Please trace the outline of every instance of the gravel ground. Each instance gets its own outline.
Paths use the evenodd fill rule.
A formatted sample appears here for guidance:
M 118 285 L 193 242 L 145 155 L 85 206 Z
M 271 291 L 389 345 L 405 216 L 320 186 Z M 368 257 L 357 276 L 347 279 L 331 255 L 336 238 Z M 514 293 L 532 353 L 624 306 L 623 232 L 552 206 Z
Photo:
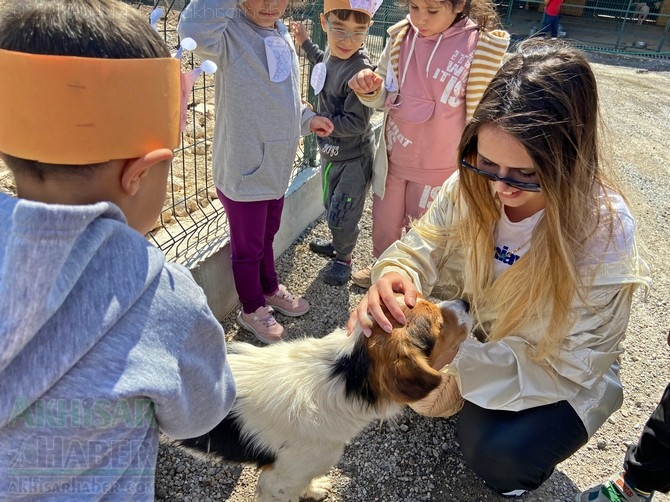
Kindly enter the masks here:
M 569 501 L 583 489 L 607 477 L 620 468 L 626 446 L 635 440 L 670 378 L 670 350 L 666 344 L 666 336 L 670 327 L 668 296 L 670 289 L 670 155 L 666 146 L 670 114 L 670 60 L 638 59 L 591 54 L 598 79 L 604 117 L 609 130 L 608 152 L 628 194 L 639 225 L 641 248 L 652 270 L 655 285 L 645 301 L 640 295 L 636 298 L 622 357 L 622 379 L 625 385 L 625 403 L 580 451 L 562 464 L 541 488 L 523 497 L 523 501 Z M 372 424 L 348 446 L 343 457 L 330 473 L 334 481 L 334 490 L 327 502 L 380 501 L 487 501 L 506 500 L 489 491 L 464 463 L 455 434 L 456 417 L 448 419 L 427 419 L 407 409 L 392 422 Z M 323 284 L 321 276 L 328 260 L 310 253 L 308 243 L 313 237 L 328 237 L 327 224 L 320 218 L 278 260 L 279 275 L 292 291 L 302 294 L 311 301 L 311 312 L 296 320 L 278 316 L 292 338 L 323 335 L 346 322 L 350 310 L 365 292 L 354 285 L 334 287 Z M 156 490 L 158 500 L 191 501 L 223 500 L 237 502 L 252 501 L 257 475 L 254 467 L 199 460 L 165 442 L 159 452 Z M 364 216 L 355 268 L 370 264 L 370 211 L 368 207 Z M 223 322 L 229 340 L 241 340 L 257 343 L 253 337 L 238 328 L 232 315 Z M 668 495 L 656 494 L 656 502 L 670 502 Z

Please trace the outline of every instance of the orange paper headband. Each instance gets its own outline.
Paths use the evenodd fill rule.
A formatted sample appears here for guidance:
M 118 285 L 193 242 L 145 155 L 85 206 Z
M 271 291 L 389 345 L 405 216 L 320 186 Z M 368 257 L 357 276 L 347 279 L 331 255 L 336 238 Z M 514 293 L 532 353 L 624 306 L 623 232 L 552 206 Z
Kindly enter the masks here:
M 39 55 L 0 50 L 0 151 L 19 158 L 54 164 L 77 165 L 140 157 L 153 150 L 161 148 L 175 149 L 179 144 L 182 100 L 183 94 L 180 61 L 174 58 L 108 59 Z

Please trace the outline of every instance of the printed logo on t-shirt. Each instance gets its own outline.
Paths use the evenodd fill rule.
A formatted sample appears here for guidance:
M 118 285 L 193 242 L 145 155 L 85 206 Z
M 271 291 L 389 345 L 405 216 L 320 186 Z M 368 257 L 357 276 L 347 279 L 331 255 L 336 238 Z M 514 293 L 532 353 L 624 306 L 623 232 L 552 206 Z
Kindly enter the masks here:
M 510 252 L 508 246 L 504 246 L 501 248 L 496 246 L 494 253 L 494 259 L 511 266 L 521 257 L 519 255 L 515 254 L 516 250 Z
M 442 83 L 447 83 L 440 98 L 440 102 L 452 107 L 458 107 L 461 103 L 461 96 L 463 93 L 472 60 L 472 55 L 456 51 L 447 63 L 446 68 L 436 68 L 433 73 L 432 78 Z

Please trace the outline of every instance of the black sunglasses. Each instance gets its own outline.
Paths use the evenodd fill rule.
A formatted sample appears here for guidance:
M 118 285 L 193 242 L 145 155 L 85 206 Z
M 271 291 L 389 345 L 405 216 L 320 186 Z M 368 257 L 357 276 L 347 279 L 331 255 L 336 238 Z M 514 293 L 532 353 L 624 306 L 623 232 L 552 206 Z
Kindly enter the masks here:
M 517 188 L 524 191 L 536 192 L 540 192 L 541 188 L 539 184 L 519 181 L 509 178 L 500 177 L 493 173 L 478 168 L 468 163 L 465 159 L 461 159 L 461 166 L 478 174 L 485 177 L 491 181 L 500 181 L 514 188 Z

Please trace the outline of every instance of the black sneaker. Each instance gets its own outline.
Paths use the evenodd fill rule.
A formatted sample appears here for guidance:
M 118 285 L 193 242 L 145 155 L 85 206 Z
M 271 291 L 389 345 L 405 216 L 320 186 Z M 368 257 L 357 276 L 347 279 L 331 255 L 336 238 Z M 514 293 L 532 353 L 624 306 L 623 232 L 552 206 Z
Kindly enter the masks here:
M 317 238 L 309 243 L 309 247 L 311 251 L 329 258 L 333 258 L 336 256 L 336 252 L 333 246 L 332 242 L 324 239 Z
M 324 282 L 331 285 L 342 285 L 348 282 L 350 277 L 352 268 L 351 261 L 348 262 L 336 259 L 332 261 L 324 276 Z

